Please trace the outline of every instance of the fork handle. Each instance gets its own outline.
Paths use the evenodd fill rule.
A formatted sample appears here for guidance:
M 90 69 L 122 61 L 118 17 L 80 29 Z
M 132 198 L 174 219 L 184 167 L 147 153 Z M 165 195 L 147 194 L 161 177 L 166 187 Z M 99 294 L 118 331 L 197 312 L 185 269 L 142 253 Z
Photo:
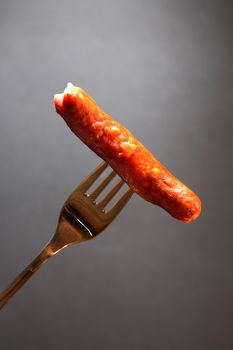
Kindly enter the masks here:
M 54 255 L 55 253 L 51 248 L 51 244 L 49 243 L 31 263 L 18 275 L 15 279 L 0 295 L 0 309 L 4 308 L 3 307 L 14 295 L 31 277 L 38 269 L 48 261 L 50 257 Z

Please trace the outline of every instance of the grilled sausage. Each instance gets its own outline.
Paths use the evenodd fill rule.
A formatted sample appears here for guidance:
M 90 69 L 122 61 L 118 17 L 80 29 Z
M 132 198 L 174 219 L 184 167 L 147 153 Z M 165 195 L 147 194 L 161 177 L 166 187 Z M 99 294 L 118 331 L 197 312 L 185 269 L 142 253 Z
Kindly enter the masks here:
M 86 92 L 80 88 L 68 83 L 64 93 L 55 95 L 54 102 L 57 111 L 64 119 L 72 131 L 91 149 L 108 163 L 130 187 L 134 191 L 146 200 L 155 204 L 163 208 L 174 217 L 185 222 L 189 222 L 195 219 L 199 216 L 201 209 L 201 202 L 197 195 L 175 177 L 123 126 L 106 114 Z

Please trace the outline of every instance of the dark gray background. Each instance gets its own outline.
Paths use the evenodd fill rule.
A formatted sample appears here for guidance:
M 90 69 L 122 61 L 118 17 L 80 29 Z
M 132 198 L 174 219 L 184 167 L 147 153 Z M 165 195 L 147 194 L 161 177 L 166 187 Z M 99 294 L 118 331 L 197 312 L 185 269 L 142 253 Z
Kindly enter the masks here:
M 233 168 L 232 156 L 233 140 L 233 1 L 162 0 L 158 1 L 104 1 L 0 0 L 0 215 L 1 225 L 0 248 L 0 289 L 4 288 L 39 251 L 54 232 L 59 211 L 65 199 L 81 179 L 99 163 L 99 159 L 70 132 L 61 118 L 56 115 L 52 101 L 54 93 L 61 92 L 69 80 L 87 90 L 104 109 L 130 129 L 172 172 L 198 193 L 203 202 L 203 213 L 197 221 L 187 225 L 173 219 L 163 210 L 144 201 L 135 195 L 124 211 L 104 233 L 91 242 L 69 248 L 49 261 L 2 311 L 0 317 L 0 350 L 16 349 L 33 350 L 46 349 L 93 349 L 224 350 L 233 349 L 233 232 L 232 228 Z

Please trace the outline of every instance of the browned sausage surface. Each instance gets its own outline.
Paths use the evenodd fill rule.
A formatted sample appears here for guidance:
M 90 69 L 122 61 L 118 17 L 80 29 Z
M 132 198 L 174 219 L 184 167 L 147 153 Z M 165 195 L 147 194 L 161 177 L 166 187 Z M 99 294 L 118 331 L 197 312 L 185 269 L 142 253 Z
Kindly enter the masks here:
M 54 100 L 56 110 L 64 119 L 73 132 L 90 148 L 98 155 L 106 161 L 133 190 L 146 200 L 155 204 L 163 208 L 174 217 L 185 222 L 189 222 L 197 218 L 201 210 L 201 202 L 197 195 L 175 177 L 133 136 L 128 130 L 105 113 L 85 91 L 69 83 L 64 93 L 55 95 Z

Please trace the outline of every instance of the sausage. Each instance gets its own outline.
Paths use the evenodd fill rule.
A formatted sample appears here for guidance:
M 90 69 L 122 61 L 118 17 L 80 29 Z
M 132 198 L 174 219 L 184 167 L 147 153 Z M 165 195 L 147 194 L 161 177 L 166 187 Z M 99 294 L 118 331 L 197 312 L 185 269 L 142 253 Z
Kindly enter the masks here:
M 84 90 L 69 83 L 68 83 L 64 93 L 58 94 L 54 96 L 54 102 L 57 112 L 62 116 L 69 127 L 88 147 L 107 162 L 130 187 L 134 191 L 146 200 L 163 208 L 174 217 L 184 222 L 189 222 L 197 218 L 201 211 L 201 202 L 197 195 L 174 176 L 124 127 L 112 118 L 99 107 L 96 103 Z

